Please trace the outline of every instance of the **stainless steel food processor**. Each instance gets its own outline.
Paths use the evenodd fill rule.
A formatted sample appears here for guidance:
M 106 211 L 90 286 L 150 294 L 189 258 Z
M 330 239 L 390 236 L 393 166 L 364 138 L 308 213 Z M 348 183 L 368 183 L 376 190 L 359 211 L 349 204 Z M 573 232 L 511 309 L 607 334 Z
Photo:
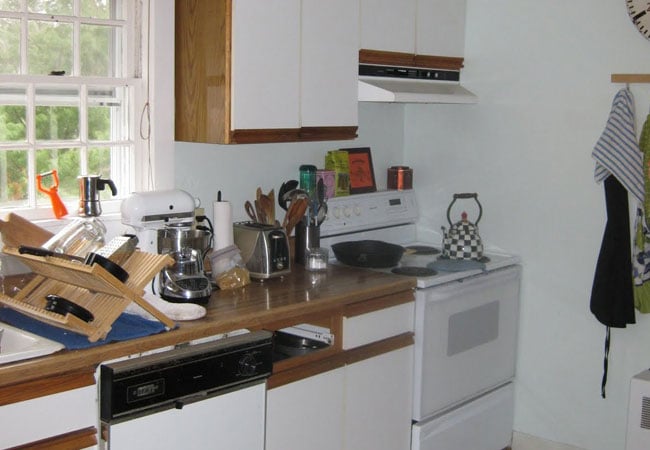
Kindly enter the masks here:
M 195 199 L 188 193 L 181 190 L 169 190 L 134 193 L 124 200 L 121 205 L 122 223 L 133 227 L 140 241 L 142 250 L 152 253 L 168 254 L 174 258 L 174 264 L 162 270 L 157 278 L 158 282 L 152 282 L 152 289 L 157 284 L 158 294 L 167 301 L 177 303 L 195 303 L 204 304 L 208 302 L 211 292 L 211 281 L 205 274 L 203 262 L 207 252 L 211 247 L 212 232 L 204 229 L 197 229 L 195 222 Z

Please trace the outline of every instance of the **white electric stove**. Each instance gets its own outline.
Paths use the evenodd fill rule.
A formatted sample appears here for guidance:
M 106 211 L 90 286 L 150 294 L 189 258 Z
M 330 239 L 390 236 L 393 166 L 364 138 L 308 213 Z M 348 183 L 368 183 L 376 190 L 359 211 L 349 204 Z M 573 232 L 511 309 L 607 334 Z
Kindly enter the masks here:
M 514 408 L 513 382 L 515 373 L 521 267 L 518 256 L 486 251 L 482 260 L 448 264 L 448 260 L 440 260 L 441 242 L 419 242 L 416 225 L 419 215 L 414 191 L 386 191 L 328 199 L 329 214 L 321 226 L 321 247 L 330 248 L 330 262 L 338 264 L 330 247 L 335 243 L 362 240 L 377 240 L 404 246 L 406 251 L 395 267 L 384 269 L 369 269 L 389 272 L 404 271 L 418 280 L 415 295 L 415 335 L 414 356 L 412 450 L 495 450 L 508 447 L 511 442 Z
M 510 266 L 521 262 L 517 256 L 490 251 L 486 251 L 482 260 L 472 268 L 464 269 L 469 265 L 461 263 L 453 270 L 441 270 L 434 264 L 441 256 L 441 242 L 427 242 L 418 239 L 416 224 L 419 217 L 419 212 L 414 190 L 392 190 L 328 199 L 328 216 L 321 226 L 321 246 L 330 249 L 330 262 L 337 262 L 331 247 L 334 243 L 359 240 L 377 240 L 403 246 L 407 249 L 397 266 L 386 269 L 373 269 L 388 272 L 399 272 L 405 268 L 405 275 L 417 277 L 417 287 L 421 289 L 430 287 Z

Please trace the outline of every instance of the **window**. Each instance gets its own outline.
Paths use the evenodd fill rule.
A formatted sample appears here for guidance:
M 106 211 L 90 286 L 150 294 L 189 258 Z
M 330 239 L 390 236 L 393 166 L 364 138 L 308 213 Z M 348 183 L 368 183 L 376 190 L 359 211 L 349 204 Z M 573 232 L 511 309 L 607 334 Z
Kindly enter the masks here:
M 54 168 L 58 174 L 58 194 L 74 208 L 79 193 L 77 179 L 79 175 L 97 174 L 114 181 L 121 197 L 135 189 L 136 157 L 147 137 L 141 135 L 139 121 L 147 86 L 142 74 L 142 2 L 131 0 L 0 0 L 0 213 L 11 211 L 27 212 L 30 218 L 51 217 L 50 197 L 38 189 L 37 175 L 41 175 L 42 189 L 49 191 L 56 185 L 54 176 L 49 174 Z

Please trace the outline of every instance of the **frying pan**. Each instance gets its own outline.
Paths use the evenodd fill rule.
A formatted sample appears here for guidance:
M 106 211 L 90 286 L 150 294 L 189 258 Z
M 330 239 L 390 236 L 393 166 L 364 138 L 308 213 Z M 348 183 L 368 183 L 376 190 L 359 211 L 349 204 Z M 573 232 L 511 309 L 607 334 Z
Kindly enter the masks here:
M 402 246 L 397 245 L 375 240 L 361 240 L 359 241 L 350 241 L 333 244 L 332 249 L 338 261 L 353 266 L 369 268 L 388 268 L 397 265 L 405 250 Z
M 45 257 L 54 257 L 63 259 L 69 261 L 73 261 L 80 262 L 86 265 L 90 265 L 97 264 L 106 270 L 117 279 L 123 283 L 127 281 L 129 274 L 119 265 L 105 257 L 93 252 L 89 252 L 85 258 L 77 256 L 54 252 L 43 248 L 21 245 L 18 249 L 19 253 Z

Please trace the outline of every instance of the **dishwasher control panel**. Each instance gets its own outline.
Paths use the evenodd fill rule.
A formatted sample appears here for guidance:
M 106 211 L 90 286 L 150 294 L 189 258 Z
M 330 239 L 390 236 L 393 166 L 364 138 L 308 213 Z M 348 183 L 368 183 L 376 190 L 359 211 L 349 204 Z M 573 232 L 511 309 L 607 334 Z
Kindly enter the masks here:
M 256 331 L 201 344 L 180 348 L 136 358 L 100 365 L 100 417 L 103 422 L 108 423 L 141 414 L 171 408 L 182 408 L 184 404 L 234 390 L 238 387 L 267 378 L 272 373 L 272 354 L 273 346 L 272 333 L 265 331 Z

